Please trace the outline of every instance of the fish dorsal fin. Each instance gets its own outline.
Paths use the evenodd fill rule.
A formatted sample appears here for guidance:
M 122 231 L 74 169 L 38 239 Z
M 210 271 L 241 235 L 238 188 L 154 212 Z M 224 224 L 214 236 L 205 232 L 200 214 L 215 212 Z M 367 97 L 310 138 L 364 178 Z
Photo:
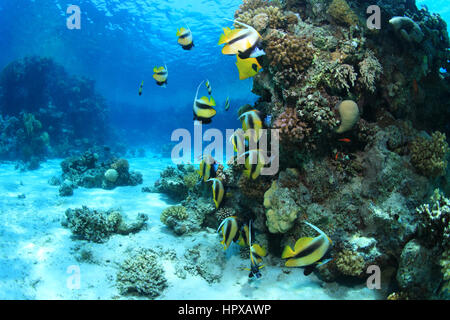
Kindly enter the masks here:
M 204 82 L 203 80 L 198 86 L 194 100 L 194 109 L 195 107 L 195 103 L 197 99 L 198 95 L 198 92 L 201 86 Z
M 177 30 L 176 36 L 178 37 L 183 35 L 183 34 L 188 30 L 183 27 L 181 27 L 181 28 Z
M 298 239 L 296 243 L 295 244 L 294 251 L 296 254 L 298 253 L 308 246 L 314 239 L 315 238 L 309 237 L 306 237 Z
M 214 98 L 212 97 L 210 97 L 209 101 L 211 106 L 216 106 L 216 103 Z
M 203 96 L 199 99 L 198 100 L 198 101 L 205 104 L 210 105 L 210 101 L 208 97 L 204 96 Z

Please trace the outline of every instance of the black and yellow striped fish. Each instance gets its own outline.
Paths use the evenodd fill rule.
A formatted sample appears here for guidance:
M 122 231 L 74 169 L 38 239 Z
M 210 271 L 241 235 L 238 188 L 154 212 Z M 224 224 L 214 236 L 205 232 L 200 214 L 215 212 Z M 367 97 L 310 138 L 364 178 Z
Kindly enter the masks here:
M 243 225 L 240 230 L 240 234 L 239 236 L 238 243 L 241 247 L 245 247 L 250 245 L 249 230 L 249 226 L 247 225 Z
M 198 86 L 197 90 L 193 105 L 193 110 L 194 120 L 200 121 L 204 124 L 208 124 L 212 122 L 212 117 L 216 116 L 216 110 L 212 107 L 216 106 L 216 102 L 212 96 L 209 98 L 204 96 L 197 100 L 199 89 L 203 82 Z
M 155 79 L 158 86 L 164 86 L 167 84 L 168 74 L 168 70 L 166 65 L 166 67 L 160 66 L 162 67 L 154 67 L 153 72 L 154 70 L 153 78 Z
M 313 271 L 315 267 L 323 265 L 331 260 L 328 256 L 332 243 L 331 239 L 321 230 L 315 226 L 305 221 L 305 223 L 311 227 L 320 234 L 316 238 L 306 237 L 298 239 L 294 247 L 294 251 L 290 246 L 286 246 L 282 254 L 282 259 L 288 259 L 285 264 L 286 267 L 305 267 L 304 274 L 308 275 Z
M 249 230 L 248 234 L 249 236 L 250 258 L 251 266 L 250 264 L 250 269 L 245 269 L 249 271 L 250 271 L 249 276 L 250 279 L 260 279 L 262 275 L 261 275 L 260 271 L 264 266 L 265 265 L 261 265 L 262 259 L 262 257 L 265 257 L 267 253 L 266 250 L 259 245 L 257 244 L 252 244 L 252 235 L 251 220 L 249 223 Z
M 224 250 L 228 249 L 231 244 L 233 241 L 237 241 L 238 237 L 238 224 L 235 216 L 230 216 L 232 217 L 228 217 L 222 221 L 217 230 L 217 233 L 220 229 L 222 234 L 222 239 L 221 244 L 223 245 L 224 249 Z
M 239 155 L 242 155 L 245 151 L 245 144 L 244 131 L 241 129 L 237 129 L 230 137 L 229 141 L 230 140 L 233 146 L 234 151 Z
M 261 117 L 261 113 L 257 110 L 255 109 L 246 112 L 242 114 L 239 118 L 242 124 L 242 127 L 244 131 L 252 140 L 252 141 L 257 142 L 260 138 L 262 133 L 261 129 L 263 128 L 263 122 Z
M 142 81 L 139 88 L 139 96 L 143 95 L 142 94 L 144 82 L 144 80 L 142 80 Z
M 236 20 L 234 22 L 241 25 L 246 28 L 240 29 L 232 29 L 227 27 L 223 29 L 224 32 L 221 36 L 219 40 L 218 45 L 226 44 L 225 45 L 222 50 L 222 53 L 226 55 L 238 55 L 241 59 L 254 58 L 258 57 L 265 54 L 263 50 L 260 49 L 262 43 L 262 39 L 260 34 L 252 27 Z
M 236 66 L 237 66 L 239 74 L 239 79 L 242 80 L 255 76 L 261 69 L 262 68 L 260 64 L 256 58 L 254 58 L 240 59 L 238 55 L 237 57 Z
M 218 209 L 223 199 L 225 192 L 223 184 L 221 180 L 216 178 L 210 178 L 210 179 L 206 181 L 211 181 L 213 182 L 212 187 L 213 194 L 213 198 L 216 208 L 217 209 Z
M 216 163 L 214 159 L 209 155 L 205 155 L 200 163 L 200 167 L 198 172 L 200 176 L 204 182 L 208 181 L 211 178 L 215 178 L 216 174 Z
M 209 80 L 206 81 L 206 85 L 208 92 L 209 96 L 210 95 L 212 94 L 212 90 Z
M 178 42 L 182 47 L 185 50 L 191 50 L 194 46 L 193 38 L 191 30 L 189 28 L 187 29 L 183 27 L 177 30 L 176 36 L 178 37 Z
M 263 153 L 262 150 L 258 149 L 254 149 L 246 152 L 241 155 L 245 157 L 245 168 L 244 173 L 247 177 L 252 179 L 254 180 L 260 175 L 261 171 L 265 164 L 265 158 Z

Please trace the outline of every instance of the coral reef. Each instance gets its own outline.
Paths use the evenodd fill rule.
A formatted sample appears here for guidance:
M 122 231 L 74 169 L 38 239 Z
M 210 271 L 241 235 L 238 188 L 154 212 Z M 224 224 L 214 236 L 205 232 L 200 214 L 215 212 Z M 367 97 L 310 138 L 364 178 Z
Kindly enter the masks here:
M 64 157 L 74 152 L 81 152 L 87 145 L 102 144 L 111 132 L 107 126 L 107 109 L 105 101 L 96 91 L 94 81 L 84 78 L 79 78 L 68 75 L 62 66 L 55 63 L 52 59 L 37 57 L 27 57 L 11 62 L 2 71 L 0 75 L 0 111 L 4 117 L 22 117 L 31 131 L 24 130 L 23 138 L 27 141 L 26 149 L 27 157 L 31 155 L 39 157 L 46 155 L 41 152 L 39 145 L 49 144 L 49 156 Z M 42 143 L 36 141 L 45 131 L 48 137 L 41 137 Z M 51 142 L 47 139 L 51 136 Z
M 159 261 L 160 255 L 152 249 L 143 249 L 141 248 L 123 262 L 120 266 L 117 276 L 116 284 L 118 289 L 122 295 L 131 294 L 146 296 L 153 299 L 161 295 L 164 290 L 167 286 L 164 269 L 162 265 Z
M 168 196 L 177 201 L 184 200 L 187 196 L 189 191 L 193 189 L 196 185 L 199 178 L 198 174 L 193 165 L 178 165 L 176 168 L 171 166 L 168 167 L 160 173 L 160 178 L 155 183 L 153 188 L 154 192 L 158 192 L 167 194 Z
M 62 174 L 62 179 L 69 182 L 64 183 L 65 187 L 70 186 L 74 188 L 78 187 L 112 189 L 121 186 L 135 186 L 143 183 L 142 173 L 129 170 L 129 162 L 125 159 L 118 159 L 113 156 L 108 156 L 100 161 L 99 154 L 91 151 L 86 151 L 83 155 L 71 157 L 66 159 L 61 162 Z
M 422 174 L 429 177 L 436 177 L 444 175 L 447 167 L 447 154 L 450 150 L 444 133 L 439 132 L 434 132 L 430 139 L 419 136 L 412 142 L 410 147 L 411 155 L 411 162 L 416 169 Z
M 125 222 L 121 213 L 117 210 L 111 209 L 107 211 L 92 210 L 84 206 L 82 208 L 74 209 L 67 209 L 65 213 L 65 218 L 62 222 L 62 225 L 70 229 L 74 235 L 82 239 L 94 242 L 104 242 L 113 234 L 127 234 L 140 231 L 145 225 L 148 218 L 145 214 L 140 214 L 135 222 L 129 223 Z

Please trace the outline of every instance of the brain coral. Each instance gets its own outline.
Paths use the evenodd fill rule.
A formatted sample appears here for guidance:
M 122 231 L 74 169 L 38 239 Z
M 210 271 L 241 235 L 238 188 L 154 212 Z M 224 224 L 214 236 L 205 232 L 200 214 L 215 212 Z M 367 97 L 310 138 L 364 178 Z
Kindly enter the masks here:
M 446 141 L 446 135 L 437 131 L 432 134 L 431 140 L 420 136 L 412 142 L 410 146 L 411 158 L 411 162 L 416 169 L 422 174 L 428 177 L 435 178 L 444 175 L 447 167 L 447 162 L 446 157 L 449 150 L 448 144 Z
M 127 259 L 123 262 L 117 275 L 117 286 L 121 294 L 134 294 L 148 296 L 151 298 L 157 298 L 167 286 L 167 281 L 164 275 L 164 269 L 159 261 L 159 255 L 154 251 L 150 249 L 141 249 L 135 254 Z
M 119 175 L 117 171 L 114 169 L 108 169 L 105 173 L 105 179 L 113 183 L 117 180 Z

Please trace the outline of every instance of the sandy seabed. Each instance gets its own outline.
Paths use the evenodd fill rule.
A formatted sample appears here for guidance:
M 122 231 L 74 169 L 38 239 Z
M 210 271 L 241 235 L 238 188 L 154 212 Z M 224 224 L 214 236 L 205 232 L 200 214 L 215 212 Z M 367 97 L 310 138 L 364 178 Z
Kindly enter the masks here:
M 221 246 L 219 235 L 210 229 L 192 235 L 179 237 L 173 234 L 159 219 L 161 211 L 172 203 L 162 194 L 140 192 L 143 185 L 132 187 L 121 187 L 111 190 L 77 188 L 72 197 L 59 197 L 58 187 L 47 184 L 50 178 L 61 174 L 60 159 L 54 159 L 42 164 L 40 169 L 27 172 L 16 171 L 13 163 L 0 163 L 0 299 L 134 299 L 139 297 L 121 296 L 116 286 L 116 277 L 120 264 L 136 248 L 158 248 L 164 250 L 173 249 L 178 256 L 183 256 L 184 252 L 200 243 Z M 225 251 L 226 261 L 221 282 L 210 284 L 202 277 L 189 274 L 183 280 L 176 275 L 175 261 L 163 260 L 168 286 L 158 299 L 378 299 L 378 293 L 363 286 L 349 287 L 331 283 L 324 283 L 314 275 L 304 276 L 302 269 L 294 269 L 287 275 L 280 267 L 267 265 L 262 271 L 264 277 L 256 282 L 248 282 L 248 272 L 240 269 L 248 266 L 249 262 L 241 258 L 237 249 Z M 62 227 L 61 221 L 67 208 L 79 208 L 83 205 L 95 209 L 120 208 L 125 218 L 134 220 L 140 212 L 148 215 L 147 227 L 136 234 L 111 236 L 105 243 L 94 243 L 74 239 L 69 229 Z M 130 168 L 143 174 L 144 186 L 151 186 L 159 177 L 159 173 L 170 163 L 170 159 L 163 159 L 150 154 L 144 158 L 129 158 Z M 80 270 L 80 288 L 73 288 L 69 285 L 73 270 L 72 265 Z M 81 262 L 76 256 L 81 247 L 92 252 L 92 262 Z

